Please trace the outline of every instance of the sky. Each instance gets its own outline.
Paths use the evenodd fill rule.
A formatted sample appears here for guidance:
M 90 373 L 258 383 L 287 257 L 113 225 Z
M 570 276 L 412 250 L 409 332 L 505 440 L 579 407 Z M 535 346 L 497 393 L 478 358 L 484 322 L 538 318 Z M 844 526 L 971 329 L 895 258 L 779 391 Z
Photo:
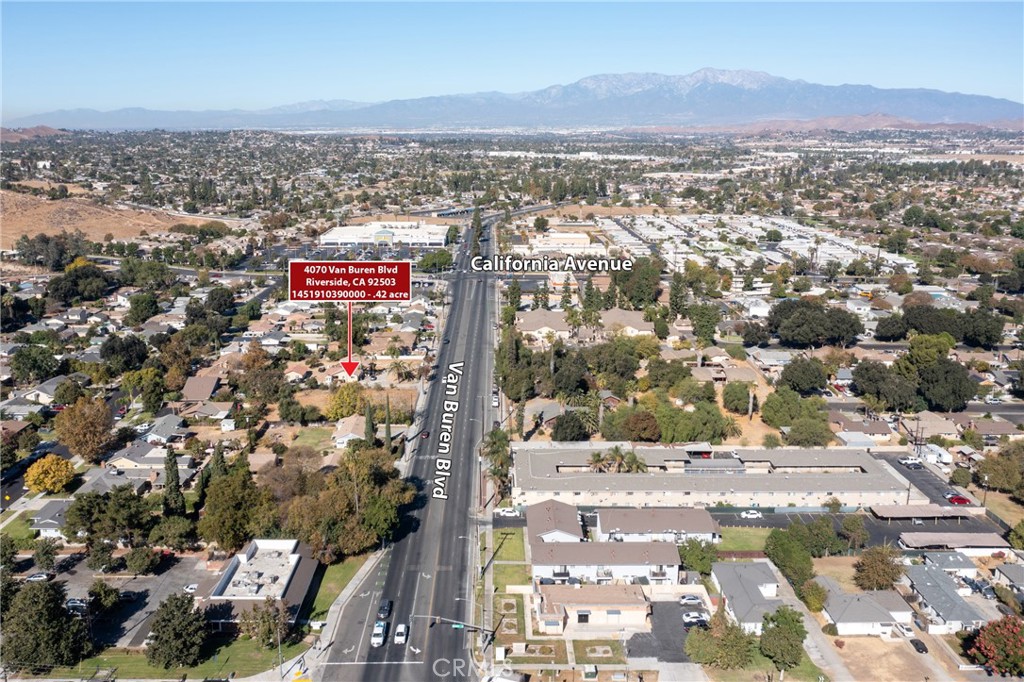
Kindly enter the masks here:
M 738 3 L 600 3 L 396 2 L 243 3 L 11 2 L 0 2 L 3 119 L 60 109 L 143 107 L 151 109 L 259 109 L 316 99 L 346 99 L 365 102 L 483 91 L 522 92 L 602 73 L 649 72 L 683 75 L 704 67 L 764 71 L 777 76 L 830 85 L 854 83 L 886 87 L 924 87 L 1024 101 L 1024 3 L 879 2 Z

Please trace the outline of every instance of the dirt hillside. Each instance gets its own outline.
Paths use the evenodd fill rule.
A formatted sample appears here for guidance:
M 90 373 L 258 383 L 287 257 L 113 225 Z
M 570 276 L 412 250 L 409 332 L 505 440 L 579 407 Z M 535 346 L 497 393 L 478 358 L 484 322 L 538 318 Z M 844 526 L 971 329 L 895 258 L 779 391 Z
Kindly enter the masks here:
M 34 235 L 38 233 L 57 234 L 63 230 L 72 231 L 79 229 L 89 238 L 100 242 L 108 232 L 116 238 L 127 238 L 137 236 L 143 230 L 151 231 L 163 229 L 180 222 L 197 223 L 201 220 L 171 216 L 158 211 L 144 211 L 114 208 L 97 204 L 89 199 L 77 198 L 55 201 L 10 191 L 0 191 L 0 248 L 10 249 L 22 234 Z

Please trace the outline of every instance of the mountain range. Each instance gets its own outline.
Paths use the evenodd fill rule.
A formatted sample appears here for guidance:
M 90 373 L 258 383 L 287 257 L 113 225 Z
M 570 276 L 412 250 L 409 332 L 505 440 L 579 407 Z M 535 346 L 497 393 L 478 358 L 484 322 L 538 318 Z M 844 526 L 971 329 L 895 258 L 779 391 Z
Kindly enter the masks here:
M 1024 115 L 1024 104 L 1004 99 L 926 89 L 882 89 L 867 85 L 820 85 L 747 70 L 721 70 L 706 68 L 684 76 L 641 73 L 594 75 L 572 83 L 521 93 L 484 92 L 365 103 L 346 100 L 318 100 L 260 110 L 167 111 L 132 108 L 114 110 L 72 109 L 32 115 L 5 122 L 10 127 L 48 126 L 69 129 L 217 129 L 250 128 L 306 130 L 331 129 L 440 130 L 514 128 L 681 128 L 747 126 L 761 122 L 836 120 L 846 117 L 873 117 L 910 124 L 974 124 L 1019 127 Z

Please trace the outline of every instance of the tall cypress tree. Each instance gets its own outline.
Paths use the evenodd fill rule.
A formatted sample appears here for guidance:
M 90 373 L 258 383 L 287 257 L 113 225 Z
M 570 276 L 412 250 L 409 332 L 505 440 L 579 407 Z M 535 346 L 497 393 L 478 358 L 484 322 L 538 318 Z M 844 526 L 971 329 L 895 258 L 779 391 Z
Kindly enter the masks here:
M 367 400 L 365 415 L 365 425 L 364 438 L 368 444 L 373 445 L 376 440 L 375 434 L 376 432 L 376 426 L 373 417 L 373 405 Z
M 186 508 L 185 499 L 180 487 L 180 481 L 176 458 L 172 447 L 167 447 L 165 462 L 165 481 L 163 501 L 163 513 L 165 517 L 176 516 L 184 516 Z
M 389 396 L 386 397 L 385 420 L 385 444 L 389 453 L 393 453 L 393 446 L 391 425 L 390 401 Z

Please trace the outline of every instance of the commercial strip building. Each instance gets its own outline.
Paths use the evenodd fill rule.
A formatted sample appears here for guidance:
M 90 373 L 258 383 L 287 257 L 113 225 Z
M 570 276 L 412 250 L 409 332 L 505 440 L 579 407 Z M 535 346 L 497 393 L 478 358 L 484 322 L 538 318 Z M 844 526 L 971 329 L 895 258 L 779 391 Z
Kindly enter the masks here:
M 773 450 L 704 446 L 696 449 L 686 445 L 634 445 L 627 442 L 586 442 L 556 443 L 513 443 L 512 498 L 515 505 L 529 505 L 551 499 L 581 507 L 704 507 L 719 504 L 767 507 L 818 507 L 837 497 L 843 505 L 867 507 L 875 505 L 924 505 L 929 499 L 886 463 L 876 460 L 864 450 L 836 448 L 811 450 L 782 448 Z M 633 452 L 647 464 L 646 473 L 594 472 L 590 467 L 592 453 L 606 451 L 615 446 Z
M 318 564 L 311 556 L 309 548 L 295 539 L 254 539 L 239 553 L 232 557 L 214 583 L 205 601 L 212 607 L 208 611 L 210 621 L 218 629 L 234 629 L 242 614 L 268 598 L 282 602 L 287 610 L 289 622 L 295 622 L 307 597 Z
M 334 227 L 318 237 L 318 244 L 323 247 L 346 248 L 379 244 L 396 245 L 400 243 L 405 246 L 419 248 L 441 248 L 445 246 L 449 226 L 415 222 L 376 222 L 372 222 Z

